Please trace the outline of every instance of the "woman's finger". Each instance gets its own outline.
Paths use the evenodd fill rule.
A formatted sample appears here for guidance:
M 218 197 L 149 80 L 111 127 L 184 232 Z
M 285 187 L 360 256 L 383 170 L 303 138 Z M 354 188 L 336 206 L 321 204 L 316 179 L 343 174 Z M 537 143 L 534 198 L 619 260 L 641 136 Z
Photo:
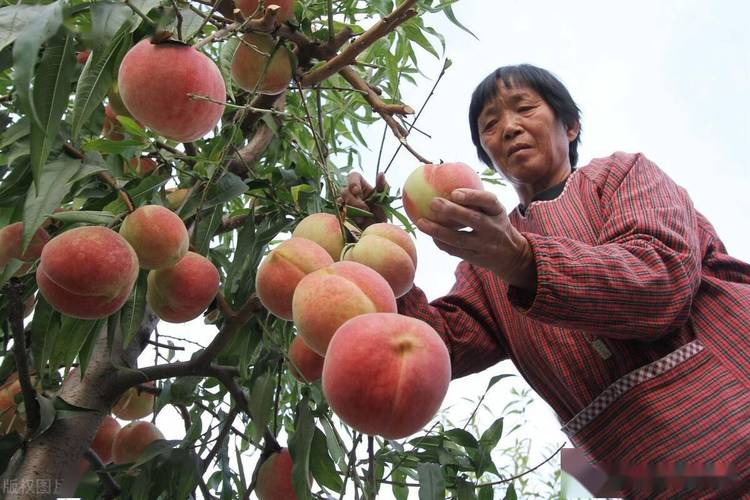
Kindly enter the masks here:
M 504 207 L 493 193 L 481 190 L 465 189 L 455 189 L 450 196 L 450 200 L 460 205 L 473 208 L 479 210 L 488 215 L 495 216 L 503 214 L 506 211 Z

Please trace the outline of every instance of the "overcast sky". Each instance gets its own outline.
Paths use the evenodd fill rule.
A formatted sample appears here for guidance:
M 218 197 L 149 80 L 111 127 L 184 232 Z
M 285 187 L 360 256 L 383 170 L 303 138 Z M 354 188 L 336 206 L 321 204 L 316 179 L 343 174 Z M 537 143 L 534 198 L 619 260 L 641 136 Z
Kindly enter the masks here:
M 732 255 L 750 261 L 750 238 L 747 233 L 750 210 L 747 150 L 750 140 L 746 117 L 750 107 L 750 38 L 747 27 L 750 11 L 747 2 L 664 1 L 578 1 L 462 0 L 453 5 L 457 17 L 476 34 L 478 40 L 448 23 L 443 15 L 425 15 L 425 22 L 445 34 L 448 56 L 453 62 L 417 125 L 431 135 L 431 140 L 415 134 L 409 140 L 421 154 L 433 160 L 462 161 L 482 170 L 471 143 L 466 116 L 470 94 L 479 81 L 498 66 L 530 62 L 554 72 L 568 88 L 583 112 L 579 166 L 618 150 L 645 153 L 690 193 L 696 206 L 713 223 Z M 418 237 L 419 266 L 416 282 L 432 299 L 446 293 L 452 285 L 456 260 L 439 252 L 427 237 Z M 530 426 L 523 431 L 535 439 L 531 457 L 542 458 L 547 445 L 562 443 L 564 438 L 550 409 L 544 403 L 534 403 Z M 502 363 L 481 374 L 453 382 L 446 405 L 480 395 L 491 375 L 514 372 L 511 363 Z M 407 154 L 399 154 L 387 177 L 392 186 L 399 187 L 418 161 Z M 508 400 L 510 387 L 522 385 L 503 381 L 491 390 L 489 404 L 499 412 Z M 426 82 L 417 89 L 407 89 L 405 102 L 418 110 L 432 85 Z M 517 197 L 510 187 L 494 189 L 509 210 L 517 204 Z M 436 77 L 443 62 L 426 56 L 422 68 L 426 75 Z M 374 150 L 379 143 L 382 128 L 378 126 L 371 143 Z M 369 154 L 369 172 L 371 177 L 378 151 Z M 385 151 L 392 151 L 395 143 L 390 137 Z M 469 413 L 456 410 L 457 420 Z M 171 327 L 162 324 L 163 333 Z

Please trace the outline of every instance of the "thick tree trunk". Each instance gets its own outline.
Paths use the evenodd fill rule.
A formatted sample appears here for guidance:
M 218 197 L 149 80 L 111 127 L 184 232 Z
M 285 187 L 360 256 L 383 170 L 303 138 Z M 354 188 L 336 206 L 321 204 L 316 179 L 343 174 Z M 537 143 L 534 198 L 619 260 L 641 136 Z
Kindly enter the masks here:
M 49 429 L 40 436 L 29 442 L 16 471 L 4 485 L 5 498 L 14 500 L 21 499 L 49 499 L 72 496 L 80 478 L 80 463 L 94 436 L 97 428 L 104 415 L 109 413 L 113 404 L 124 389 L 117 385 L 116 371 L 118 366 L 136 366 L 136 361 L 157 321 L 149 310 L 139 331 L 128 349 L 123 349 L 120 340 L 116 337 L 112 349 L 108 349 L 106 330 L 100 333 L 83 380 L 76 373 L 65 381 L 59 394 L 62 399 L 73 406 L 94 410 L 81 412 L 70 418 L 57 418 Z

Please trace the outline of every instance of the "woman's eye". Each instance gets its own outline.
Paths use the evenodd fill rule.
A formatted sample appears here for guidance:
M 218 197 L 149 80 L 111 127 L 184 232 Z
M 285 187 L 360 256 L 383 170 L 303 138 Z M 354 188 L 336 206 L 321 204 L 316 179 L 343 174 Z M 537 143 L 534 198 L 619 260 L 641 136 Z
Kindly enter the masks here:
M 487 131 L 491 129 L 497 122 L 496 120 L 491 120 L 484 125 L 483 130 L 483 131 Z
M 522 106 L 518 108 L 519 112 L 524 112 L 529 111 L 533 109 L 531 106 Z

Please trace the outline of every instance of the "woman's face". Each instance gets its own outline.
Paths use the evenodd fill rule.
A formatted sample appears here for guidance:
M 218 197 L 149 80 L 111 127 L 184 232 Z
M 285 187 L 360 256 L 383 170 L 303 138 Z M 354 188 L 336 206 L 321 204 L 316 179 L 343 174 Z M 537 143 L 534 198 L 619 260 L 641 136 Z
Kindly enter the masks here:
M 506 87 L 502 81 L 498 80 L 498 94 L 486 104 L 478 119 L 478 127 L 481 145 L 496 168 L 514 187 L 525 205 L 535 194 L 563 181 L 570 172 L 569 143 L 577 137 L 578 125 L 569 129 L 556 118 L 552 109 L 537 92 L 526 86 L 516 86 Z

